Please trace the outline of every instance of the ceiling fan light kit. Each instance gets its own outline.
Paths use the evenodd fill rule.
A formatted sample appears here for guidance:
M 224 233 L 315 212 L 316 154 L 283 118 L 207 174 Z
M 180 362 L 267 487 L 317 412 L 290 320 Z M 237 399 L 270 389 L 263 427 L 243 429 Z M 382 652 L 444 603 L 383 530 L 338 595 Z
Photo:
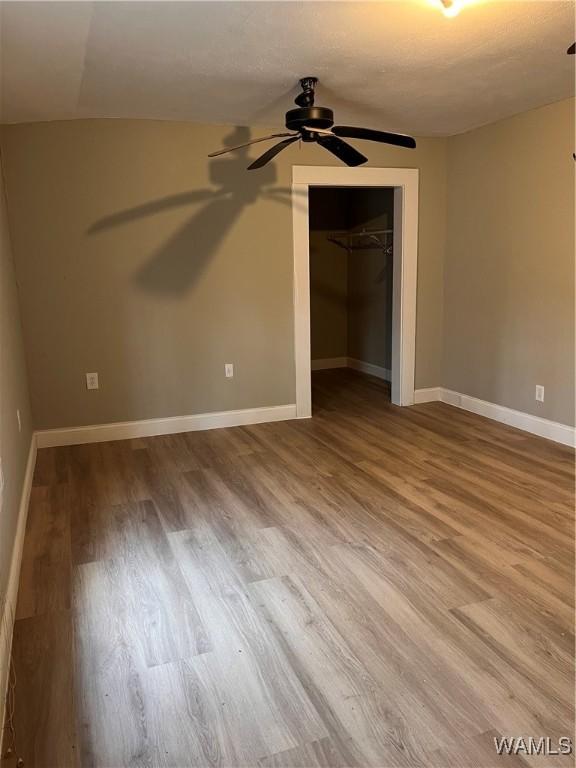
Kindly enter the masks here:
M 281 151 L 297 141 L 314 142 L 333 154 L 348 166 L 354 167 L 367 162 L 367 158 L 348 143 L 344 142 L 342 138 L 360 139 L 389 144 L 406 148 L 416 148 L 415 138 L 405 135 L 358 127 L 334 125 L 334 114 L 331 109 L 314 105 L 315 87 L 318 81 L 316 77 L 306 77 L 299 80 L 302 91 L 295 99 L 297 107 L 287 111 L 285 118 L 285 125 L 289 132 L 273 134 L 253 140 L 237 146 L 219 150 L 208 155 L 213 157 L 245 147 L 255 143 L 275 138 L 283 138 L 280 142 L 269 149 L 249 166 L 247 170 L 254 170 L 263 167 Z

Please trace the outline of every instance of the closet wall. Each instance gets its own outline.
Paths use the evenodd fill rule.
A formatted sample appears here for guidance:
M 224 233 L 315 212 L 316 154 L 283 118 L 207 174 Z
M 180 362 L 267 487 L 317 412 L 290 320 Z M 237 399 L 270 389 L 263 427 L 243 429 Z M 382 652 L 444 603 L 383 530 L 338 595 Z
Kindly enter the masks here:
M 313 360 L 347 357 L 376 365 L 389 371 L 391 363 L 392 311 L 392 257 L 386 257 L 378 248 L 348 252 L 328 240 L 328 233 L 336 231 L 370 229 L 391 229 L 393 221 L 393 190 L 366 188 L 312 188 L 310 192 L 310 262 L 311 284 L 311 344 Z
M 391 370 L 392 317 L 392 256 L 386 256 L 378 249 L 352 251 L 348 258 L 347 304 L 348 310 L 348 357 Z M 393 229 L 393 204 L 394 190 L 390 189 L 370 189 L 348 190 L 349 206 L 348 229 Z
M 346 228 L 348 219 L 348 202 L 347 190 L 336 188 L 311 188 L 309 195 L 310 289 L 311 297 L 311 355 L 313 360 L 334 358 L 347 356 L 348 342 L 348 310 L 347 306 L 348 284 L 348 261 L 347 252 L 328 240 L 328 235 L 331 231 Z

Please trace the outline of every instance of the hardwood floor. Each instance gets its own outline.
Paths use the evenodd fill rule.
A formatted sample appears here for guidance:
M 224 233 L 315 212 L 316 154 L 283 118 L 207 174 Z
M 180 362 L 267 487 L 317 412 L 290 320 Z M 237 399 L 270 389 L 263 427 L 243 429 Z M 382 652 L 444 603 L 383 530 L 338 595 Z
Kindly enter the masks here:
M 413 768 L 574 765 L 572 757 L 496 757 L 494 736 L 572 736 L 574 724 L 573 453 L 564 447 L 435 402 L 403 410 L 390 405 L 384 382 L 348 370 L 314 373 L 314 419 L 39 451 L 27 530 L 14 643 L 17 738 L 26 767 L 212 766 Z

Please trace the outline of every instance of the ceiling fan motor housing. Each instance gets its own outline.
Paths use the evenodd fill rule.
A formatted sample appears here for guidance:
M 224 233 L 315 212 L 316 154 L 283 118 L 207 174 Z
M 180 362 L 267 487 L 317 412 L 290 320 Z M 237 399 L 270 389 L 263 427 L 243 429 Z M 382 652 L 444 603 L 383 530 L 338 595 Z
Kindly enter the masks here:
M 331 109 L 323 107 L 311 106 L 289 110 L 286 114 L 286 126 L 289 130 L 300 131 L 306 126 L 325 129 L 331 128 L 334 123 L 334 115 Z M 304 132 L 302 138 L 305 140 L 313 141 L 317 138 Z

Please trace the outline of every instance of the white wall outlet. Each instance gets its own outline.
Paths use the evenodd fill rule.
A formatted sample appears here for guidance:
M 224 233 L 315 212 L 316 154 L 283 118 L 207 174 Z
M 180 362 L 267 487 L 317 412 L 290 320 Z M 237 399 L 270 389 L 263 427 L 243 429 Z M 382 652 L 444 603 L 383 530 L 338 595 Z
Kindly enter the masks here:
M 225 376 L 228 378 L 232 378 L 234 375 L 234 367 L 232 363 L 226 363 L 225 366 Z
M 535 392 L 535 397 L 536 401 L 540 402 L 544 402 L 544 386 L 540 385 L 536 385 Z
M 99 385 L 98 372 L 92 373 L 86 373 L 86 386 L 88 390 L 95 390 L 99 389 Z
M 19 409 L 16 410 L 16 415 L 17 419 L 18 427 L 19 432 L 21 432 L 22 428 L 21 418 L 21 414 Z

